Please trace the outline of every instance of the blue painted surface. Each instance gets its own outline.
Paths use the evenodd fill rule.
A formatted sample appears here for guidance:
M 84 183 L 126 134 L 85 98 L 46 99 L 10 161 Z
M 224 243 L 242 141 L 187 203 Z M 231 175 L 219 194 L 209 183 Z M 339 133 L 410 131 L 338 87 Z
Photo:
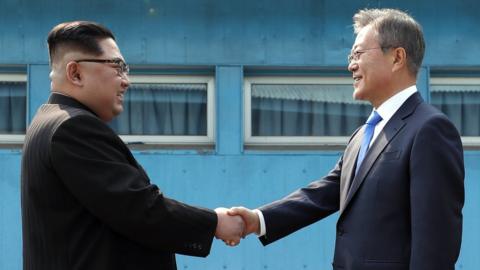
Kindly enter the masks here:
M 135 151 L 136 157 L 145 168 L 154 183 L 158 184 L 166 195 L 195 205 L 210 207 L 242 205 L 249 207 L 255 207 L 279 198 L 323 175 L 329 170 L 340 156 L 339 152 L 326 152 L 295 154 L 263 153 L 247 153 L 239 155 L 217 155 L 213 153 L 204 155 L 186 152 L 182 153 L 162 151 L 153 151 L 143 152 Z M 238 247 L 232 248 L 226 247 L 220 240 L 214 243 L 210 256 L 206 259 L 182 256 L 178 257 L 179 269 L 266 269 L 329 269 L 333 254 L 336 214 L 267 247 L 263 247 L 252 235 L 246 239 Z M 2 194 L 0 206 L 1 220 L 0 269 L 21 269 L 21 232 L 19 194 L 19 170 L 8 170 L 9 167 L 18 168 L 20 160 L 20 152 L 1 150 L 0 155 L 2 165 L 0 186 Z M 467 269 L 476 270 L 480 264 L 480 258 L 476 255 L 480 247 L 479 217 L 480 171 L 478 164 L 480 153 L 469 151 L 465 153 L 466 175 L 466 202 L 464 210 L 464 234 L 460 258 L 457 264 L 457 269 Z
M 49 77 L 50 69 L 49 65 L 43 64 L 34 64 L 32 65 L 28 65 L 28 85 L 27 98 L 28 104 L 27 113 L 28 117 L 27 122 L 27 126 L 36 113 L 41 104 L 45 103 L 48 98 L 50 94 L 50 81 Z
M 14 270 L 21 269 L 22 240 L 21 221 L 20 198 L 20 165 L 21 153 L 17 150 L 1 150 L 0 153 L 0 269 L 5 270 L 10 269 Z
M 223 89 L 220 91 L 216 90 L 216 111 L 215 115 L 216 121 L 216 147 L 218 155 L 231 154 L 239 154 L 242 150 L 243 133 L 242 122 L 240 121 L 232 121 L 232 119 L 242 119 L 243 106 L 243 102 L 238 102 L 243 100 L 242 88 L 243 76 L 243 70 L 242 66 L 218 66 L 216 70 L 216 89 Z
M 454 65 L 459 66 L 479 66 L 480 44 L 476 39 L 480 34 L 478 11 L 480 6 L 477 0 L 445 1 L 386 0 L 382 1 L 314 0 L 252 0 L 236 1 L 200 0 L 171 0 L 157 1 L 153 0 L 133 1 L 106 0 L 102 1 L 86 0 L 77 2 L 46 0 L 41 1 L 1 0 L 0 16 L 0 63 L 48 63 L 45 37 L 53 25 L 63 21 L 82 19 L 98 21 L 110 27 L 116 35 L 119 45 L 129 62 L 135 64 L 168 64 L 183 65 L 188 64 L 301 65 L 346 66 L 346 58 L 354 38 L 351 17 L 357 9 L 368 7 L 394 7 L 409 11 L 423 26 L 427 42 L 425 65 L 432 66 Z
M 216 144 L 214 150 L 198 153 L 194 150 L 155 150 L 135 151 L 135 155 L 154 181 L 169 196 L 192 204 L 210 207 L 241 205 L 255 207 L 279 198 L 327 173 L 341 154 L 337 151 L 286 151 L 278 152 L 243 150 L 243 72 L 262 74 L 279 67 L 285 71 L 272 71 L 278 75 L 302 67 L 310 67 L 342 73 L 346 68 L 346 58 L 354 39 L 351 26 L 351 17 L 357 9 L 367 7 L 395 7 L 410 11 L 424 27 L 427 44 L 426 59 L 419 75 L 419 88 L 428 101 L 429 72 L 442 67 L 458 67 L 480 70 L 480 19 L 478 12 L 480 5 L 477 0 L 449 1 L 433 1 L 395 0 L 383 1 L 271 0 L 217 1 L 213 0 L 121 1 L 109 0 L 99 1 L 89 0 L 73 2 L 46 0 L 40 1 L 0 0 L 0 72 L 28 70 L 28 116 L 33 116 L 37 109 L 47 98 L 50 85 L 48 75 L 49 71 L 45 38 L 52 26 L 62 21 L 81 19 L 100 21 L 110 27 L 116 35 L 120 47 L 129 63 L 156 66 L 172 65 L 168 73 L 184 74 L 195 65 L 202 65 L 207 72 L 215 73 L 216 85 Z M 228 248 L 219 241 L 215 241 L 211 254 L 207 259 L 178 256 L 179 269 L 329 269 L 332 258 L 336 217 L 335 215 L 264 248 L 253 236 L 248 238 L 237 248 Z M 1 149 L 0 154 L 0 270 L 21 270 L 21 230 L 19 186 L 21 152 L 17 149 Z M 465 155 L 466 177 L 466 202 L 464 210 L 464 237 L 457 269 L 476 270 L 480 264 L 478 253 L 480 247 L 480 151 L 467 151 Z M 255 66 L 264 66 L 268 71 L 256 70 Z M 26 65 L 26 68 L 6 65 Z
M 424 66 L 419 69 L 419 72 L 417 76 L 417 89 L 420 93 L 422 97 L 426 102 L 430 102 L 429 85 L 429 72 L 430 72 L 429 68 Z

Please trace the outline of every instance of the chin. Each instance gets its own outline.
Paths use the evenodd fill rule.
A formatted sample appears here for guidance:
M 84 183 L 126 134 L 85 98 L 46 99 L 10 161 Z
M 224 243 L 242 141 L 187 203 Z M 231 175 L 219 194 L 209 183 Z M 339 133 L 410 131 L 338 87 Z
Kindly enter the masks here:
M 361 90 L 357 90 L 355 89 L 353 93 L 353 99 L 356 100 L 365 100 L 365 98 Z
M 116 108 L 113 112 L 114 117 L 118 116 L 119 115 L 123 112 L 123 107 L 118 107 L 120 108 Z

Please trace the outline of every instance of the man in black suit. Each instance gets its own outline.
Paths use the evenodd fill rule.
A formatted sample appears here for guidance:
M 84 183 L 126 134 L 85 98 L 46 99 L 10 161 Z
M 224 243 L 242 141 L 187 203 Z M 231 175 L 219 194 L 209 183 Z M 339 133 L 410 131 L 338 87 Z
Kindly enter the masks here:
M 128 68 L 111 32 L 103 26 L 92 22 L 77 21 L 56 25 L 49 34 L 48 39 L 51 67 L 51 95 L 47 104 L 41 106 L 28 129 L 23 150 L 21 188 L 22 205 L 24 269 L 67 270 L 92 269 L 176 269 L 175 253 L 204 257 L 209 254 L 213 237 L 219 237 L 233 246 L 239 242 L 243 229 L 242 218 L 228 216 L 225 209 L 212 210 L 190 206 L 166 197 L 156 185 L 151 184 L 148 176 L 122 141 L 106 123 L 122 112 L 124 95 L 129 85 Z
M 354 270 L 453 270 L 460 251 L 462 228 L 462 209 L 464 202 L 464 172 L 462 144 L 457 130 L 445 115 L 423 101 L 416 88 L 416 77 L 423 58 L 425 45 L 421 27 L 413 18 L 401 11 L 389 9 L 360 10 L 354 17 L 354 26 L 357 36 L 350 55 L 348 68 L 353 74 L 354 98 L 369 101 L 373 107 L 372 114 L 366 124 L 353 133 L 343 155 L 332 170 L 322 179 L 296 191 L 284 198 L 252 211 L 243 207 L 234 208 L 228 213 L 242 215 L 246 223 L 246 234 L 254 232 L 258 234 L 262 243 L 266 245 L 338 211 L 339 215 L 333 264 L 333 269 Z

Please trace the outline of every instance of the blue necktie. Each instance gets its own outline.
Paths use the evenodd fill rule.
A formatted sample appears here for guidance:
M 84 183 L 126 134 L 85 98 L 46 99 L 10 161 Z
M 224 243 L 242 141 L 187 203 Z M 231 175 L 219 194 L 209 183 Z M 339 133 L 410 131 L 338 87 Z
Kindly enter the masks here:
M 375 111 L 373 111 L 371 115 L 369 117 L 366 123 L 366 126 L 364 132 L 364 137 L 363 137 L 361 146 L 357 160 L 356 169 L 355 173 L 356 175 L 358 171 L 369 148 L 369 146 L 373 136 L 376 124 L 382 120 L 381 116 Z

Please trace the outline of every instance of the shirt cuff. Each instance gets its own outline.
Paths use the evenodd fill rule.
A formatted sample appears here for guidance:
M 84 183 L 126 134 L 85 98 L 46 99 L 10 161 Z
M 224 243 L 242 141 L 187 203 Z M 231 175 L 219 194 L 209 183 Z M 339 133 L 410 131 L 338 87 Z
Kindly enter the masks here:
M 260 232 L 259 234 L 255 233 L 260 237 L 261 237 L 265 235 L 266 233 L 266 229 L 265 220 L 263 214 L 260 210 L 256 209 L 252 210 L 256 213 L 259 219 L 260 227 Z

